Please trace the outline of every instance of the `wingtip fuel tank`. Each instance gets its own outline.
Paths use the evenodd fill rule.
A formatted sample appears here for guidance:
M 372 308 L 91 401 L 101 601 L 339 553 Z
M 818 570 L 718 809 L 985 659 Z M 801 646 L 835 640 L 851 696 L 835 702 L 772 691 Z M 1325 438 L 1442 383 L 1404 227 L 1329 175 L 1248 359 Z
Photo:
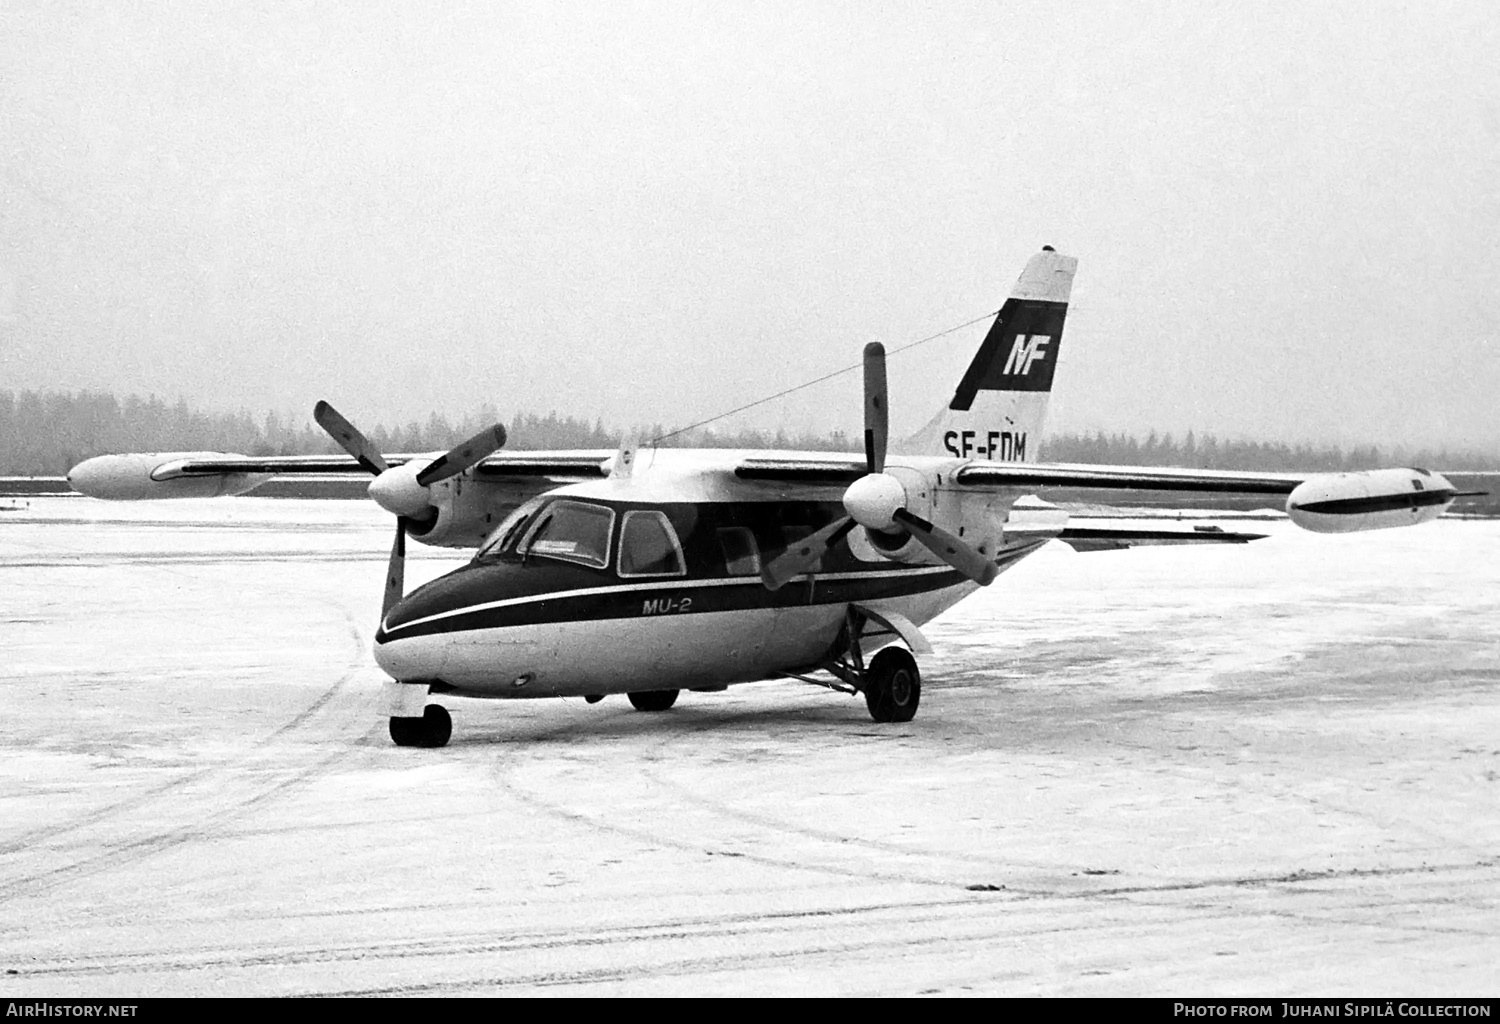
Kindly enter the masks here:
M 218 452 L 176 452 L 172 453 L 140 453 L 97 456 L 81 462 L 69 471 L 66 478 L 74 490 L 91 497 L 110 500 L 134 500 L 213 497 L 240 494 L 250 490 L 269 479 L 269 473 L 218 473 L 211 475 L 186 475 L 180 471 L 181 464 L 191 460 L 232 460 L 242 457 Z
M 1385 469 L 1371 471 L 1320 475 L 1309 478 L 1293 490 L 1287 499 L 1286 512 L 1299 527 L 1318 533 L 1345 533 L 1419 524 L 1438 518 L 1452 503 L 1456 495 L 1455 489 L 1442 475 L 1419 469 Z

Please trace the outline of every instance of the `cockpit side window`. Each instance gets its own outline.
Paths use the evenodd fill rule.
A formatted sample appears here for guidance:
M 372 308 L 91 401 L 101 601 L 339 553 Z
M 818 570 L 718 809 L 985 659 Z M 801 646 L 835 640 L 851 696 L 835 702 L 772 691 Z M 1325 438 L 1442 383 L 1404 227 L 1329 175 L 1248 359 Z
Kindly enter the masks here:
M 664 513 L 653 510 L 631 510 L 624 514 L 619 553 L 618 572 L 621 577 L 652 576 L 686 576 L 686 566 L 681 546 L 675 531 Z
M 752 531 L 745 527 L 725 527 L 717 530 L 717 536 L 728 574 L 732 576 L 749 575 L 760 575 L 761 565 L 758 548 Z
M 549 558 L 603 569 L 608 563 L 609 544 L 615 513 L 607 507 L 570 500 L 557 500 L 548 505 L 533 518 L 532 524 L 517 546 L 517 551 L 524 557 Z
M 498 558 L 513 551 L 523 531 L 535 514 L 547 501 L 539 496 L 515 508 L 491 533 L 475 554 L 475 561 L 486 561 Z

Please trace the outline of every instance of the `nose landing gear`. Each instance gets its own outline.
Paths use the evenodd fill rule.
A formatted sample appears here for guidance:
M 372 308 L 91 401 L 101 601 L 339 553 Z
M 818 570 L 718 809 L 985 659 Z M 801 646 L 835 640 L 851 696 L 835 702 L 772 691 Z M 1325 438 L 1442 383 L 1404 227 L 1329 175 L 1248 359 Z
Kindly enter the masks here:
M 396 745 L 429 748 L 445 747 L 451 737 L 452 727 L 451 717 L 443 706 L 430 704 L 425 707 L 422 717 L 390 717 L 389 722 L 390 736 Z

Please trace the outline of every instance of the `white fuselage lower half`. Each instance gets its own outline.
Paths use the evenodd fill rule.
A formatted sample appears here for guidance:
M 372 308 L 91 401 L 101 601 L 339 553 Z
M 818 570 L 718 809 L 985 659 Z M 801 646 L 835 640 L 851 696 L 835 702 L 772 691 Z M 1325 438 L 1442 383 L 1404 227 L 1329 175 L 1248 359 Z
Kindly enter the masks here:
M 842 601 L 703 612 L 661 612 L 629 617 L 546 622 L 427 634 L 389 640 L 375 647 L 376 662 L 396 680 L 440 682 L 461 695 L 502 698 L 532 698 L 631 692 L 643 690 L 709 688 L 764 679 L 788 672 L 812 670 L 831 655 L 850 602 Z M 965 580 L 923 592 L 858 602 L 875 611 L 895 612 L 920 626 L 979 588 Z M 892 570 L 905 574 L 952 574 L 945 566 Z M 758 578 L 722 581 L 722 585 L 761 588 Z M 539 603 L 566 595 L 552 594 L 529 599 Z

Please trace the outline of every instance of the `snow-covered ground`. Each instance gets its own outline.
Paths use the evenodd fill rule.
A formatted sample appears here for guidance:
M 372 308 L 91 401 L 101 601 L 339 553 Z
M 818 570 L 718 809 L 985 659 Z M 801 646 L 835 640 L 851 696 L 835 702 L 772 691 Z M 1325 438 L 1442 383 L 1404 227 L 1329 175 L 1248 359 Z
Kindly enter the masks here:
M 875 726 L 860 701 L 790 682 L 687 695 L 666 715 L 636 714 L 625 701 L 447 702 L 456 720 L 453 744 L 439 751 L 394 748 L 373 703 L 381 677 L 369 653 L 391 523 L 365 503 L 251 499 L 135 505 L 40 497 L 0 522 L 0 989 L 12 995 L 583 992 L 602 993 L 1492 994 L 1500 987 L 1500 523 L 1446 521 L 1411 530 L 1319 538 L 1282 523 L 1254 524 L 1273 538 L 1245 547 L 1075 554 L 1054 544 L 931 625 L 921 713 L 909 726 Z M 413 546 L 409 586 L 462 558 Z

